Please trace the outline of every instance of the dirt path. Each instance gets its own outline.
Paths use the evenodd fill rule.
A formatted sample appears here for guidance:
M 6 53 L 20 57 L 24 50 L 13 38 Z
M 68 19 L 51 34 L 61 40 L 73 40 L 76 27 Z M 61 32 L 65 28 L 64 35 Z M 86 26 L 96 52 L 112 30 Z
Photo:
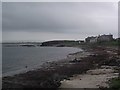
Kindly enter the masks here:
M 114 71 L 113 67 L 106 66 L 102 66 L 102 67 L 98 69 L 86 71 L 88 72 L 85 74 L 80 75 L 76 75 L 71 78 L 69 79 L 71 80 L 65 80 L 61 81 L 61 86 L 58 88 L 94 88 L 105 87 L 109 87 L 108 83 L 107 83 L 109 79 L 116 77 L 118 77 L 118 73 L 115 73 L 115 69 Z

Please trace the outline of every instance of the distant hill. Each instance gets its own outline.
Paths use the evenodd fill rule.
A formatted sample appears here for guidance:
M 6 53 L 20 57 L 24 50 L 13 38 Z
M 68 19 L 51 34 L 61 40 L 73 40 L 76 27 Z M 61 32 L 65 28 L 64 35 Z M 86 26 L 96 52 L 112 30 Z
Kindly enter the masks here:
M 53 40 L 55 41 L 50 41 L 44 42 L 40 45 L 43 46 L 51 46 L 62 47 L 69 46 L 78 45 L 79 43 L 79 41 L 71 40 Z

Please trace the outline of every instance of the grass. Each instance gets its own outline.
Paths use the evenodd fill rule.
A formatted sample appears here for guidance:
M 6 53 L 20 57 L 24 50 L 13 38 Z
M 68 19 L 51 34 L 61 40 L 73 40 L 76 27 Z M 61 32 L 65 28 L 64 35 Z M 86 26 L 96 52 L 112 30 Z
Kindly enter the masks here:
M 120 90 L 120 76 L 119 78 L 115 78 L 111 80 L 110 84 L 110 88 L 117 90 Z
M 102 42 L 98 43 L 98 44 L 111 46 L 116 46 L 120 45 L 120 42 L 116 41 L 111 41 L 109 42 Z
M 120 41 L 114 40 L 113 41 L 109 41 L 105 42 L 106 41 L 101 42 L 91 43 L 85 43 L 82 45 L 86 46 L 86 45 L 90 47 L 104 46 L 103 47 L 105 46 L 106 48 L 107 46 L 114 47 L 119 47 L 120 45 Z

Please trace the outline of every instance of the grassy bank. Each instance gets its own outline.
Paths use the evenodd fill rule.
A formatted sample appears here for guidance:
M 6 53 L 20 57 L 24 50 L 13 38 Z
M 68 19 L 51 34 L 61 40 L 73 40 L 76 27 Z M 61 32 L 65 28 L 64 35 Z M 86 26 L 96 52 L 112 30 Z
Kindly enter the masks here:
M 114 90 L 120 90 L 120 77 L 118 78 L 114 78 L 110 80 L 110 88 L 112 88 Z

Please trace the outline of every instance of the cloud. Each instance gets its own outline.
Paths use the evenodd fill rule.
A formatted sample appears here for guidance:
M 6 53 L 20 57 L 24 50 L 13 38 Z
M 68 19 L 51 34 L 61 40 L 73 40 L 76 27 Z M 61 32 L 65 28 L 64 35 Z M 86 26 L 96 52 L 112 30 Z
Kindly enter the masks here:
M 3 20 L 3 32 L 11 31 L 31 32 L 44 32 L 48 33 L 49 32 L 58 33 L 77 34 L 75 33 L 84 34 L 97 34 L 108 33 L 112 33 L 116 30 L 117 32 L 117 15 L 116 4 L 118 3 L 106 2 L 37 2 L 39 3 L 33 2 L 4 2 L 2 6 Z
M 0 1 L 0 27 L 2 24 L 2 3 Z M 1 27 L 0 29 L 1 31 Z

